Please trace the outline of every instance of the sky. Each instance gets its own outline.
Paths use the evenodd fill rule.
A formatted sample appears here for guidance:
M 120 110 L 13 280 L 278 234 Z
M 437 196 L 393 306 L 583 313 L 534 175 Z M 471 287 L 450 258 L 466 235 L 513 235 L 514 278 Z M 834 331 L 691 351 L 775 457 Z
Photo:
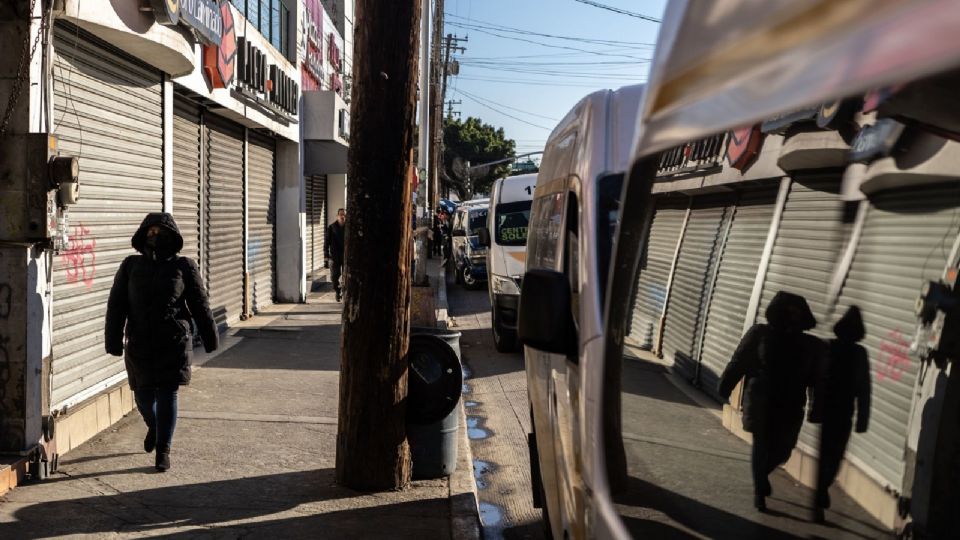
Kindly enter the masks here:
M 452 107 L 463 117 L 480 117 L 485 123 L 504 128 L 506 136 L 516 141 L 518 154 L 542 150 L 551 130 L 581 98 L 596 90 L 641 83 L 645 81 L 660 24 L 634 16 L 639 15 L 660 20 L 667 0 L 445 0 L 445 32 L 469 40 L 460 44 L 467 49 L 453 56 L 460 62 L 460 75 L 448 79 L 447 100 L 463 102 Z M 628 15 L 588 4 L 598 4 L 634 14 Z

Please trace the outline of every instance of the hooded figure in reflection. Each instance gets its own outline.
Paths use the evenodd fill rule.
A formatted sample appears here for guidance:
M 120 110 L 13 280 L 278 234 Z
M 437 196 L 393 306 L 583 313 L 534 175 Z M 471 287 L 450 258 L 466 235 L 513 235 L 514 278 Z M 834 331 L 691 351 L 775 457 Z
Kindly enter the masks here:
M 829 355 L 824 371 L 825 376 L 822 388 L 815 396 L 815 410 L 822 414 L 822 425 L 820 437 L 820 458 L 818 464 L 817 489 L 814 502 L 813 519 L 818 522 L 824 521 L 824 509 L 831 507 L 828 489 L 837 476 L 853 426 L 852 419 L 856 403 L 856 431 L 861 434 L 868 429 L 871 396 L 870 367 L 866 349 L 857 343 L 865 337 L 865 329 L 858 306 L 852 306 L 834 326 L 836 338 L 829 342 Z
M 765 498 L 773 492 L 768 477 L 778 466 L 786 462 L 796 444 L 803 421 L 808 391 L 818 384 L 823 347 L 820 339 L 805 333 L 817 324 L 806 301 L 802 296 L 780 291 L 775 295 L 765 312 L 767 324 L 757 324 L 745 334 L 719 381 L 718 393 L 727 400 L 739 381 L 744 380 L 742 421 L 744 430 L 753 433 L 751 461 L 755 493 L 755 507 L 762 512 L 766 510 Z

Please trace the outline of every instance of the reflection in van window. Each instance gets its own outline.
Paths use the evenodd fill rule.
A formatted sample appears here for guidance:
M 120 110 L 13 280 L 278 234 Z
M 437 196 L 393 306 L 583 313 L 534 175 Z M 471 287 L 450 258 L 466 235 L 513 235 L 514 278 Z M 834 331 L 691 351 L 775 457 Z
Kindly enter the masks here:
M 624 177 L 623 173 L 601 177 L 598 182 L 598 224 L 597 228 L 598 256 L 598 273 L 600 280 L 599 294 L 601 304 L 605 301 L 609 269 L 614 239 L 620 216 L 620 199 Z
M 561 254 L 560 238 L 563 227 L 563 211 L 566 198 L 564 193 L 552 193 L 539 198 L 534 202 L 533 211 L 536 217 L 535 222 L 537 226 L 533 231 L 528 243 L 528 270 L 533 268 L 559 271 L 558 258 Z
M 519 246 L 526 245 L 531 205 L 532 201 L 520 201 L 496 205 L 496 223 L 495 228 L 496 244 L 506 246 Z
M 488 209 L 478 209 L 470 212 L 469 219 L 469 234 L 473 235 L 477 229 L 484 228 L 487 224 Z

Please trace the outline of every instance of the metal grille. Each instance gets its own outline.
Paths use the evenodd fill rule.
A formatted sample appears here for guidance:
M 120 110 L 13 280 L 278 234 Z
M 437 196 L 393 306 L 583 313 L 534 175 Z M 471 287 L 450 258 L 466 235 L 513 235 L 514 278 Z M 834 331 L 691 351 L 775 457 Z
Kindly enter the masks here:
M 80 157 L 81 201 L 70 209 L 70 240 L 68 249 L 56 257 L 54 272 L 53 307 L 53 350 L 51 402 L 54 409 L 79 401 L 125 378 L 123 359 L 105 355 L 103 341 L 104 319 L 107 300 L 114 276 L 123 259 L 134 253 L 129 242 L 146 213 L 162 211 L 163 159 L 161 75 L 100 44 L 79 30 L 57 25 L 54 34 L 54 125 L 62 152 Z
M 718 247 L 725 229 L 723 225 L 730 197 L 700 197 L 694 201 L 689 219 L 681 245 L 665 317 L 663 339 L 663 352 L 665 357 L 673 359 L 675 368 L 685 376 L 693 378 L 696 368 L 695 350 L 708 298 L 708 289 L 717 257 Z
M 659 323 L 663 311 L 666 289 L 685 215 L 689 199 L 685 197 L 676 198 L 660 197 L 656 203 L 646 250 L 641 261 L 641 268 L 635 287 L 629 337 L 631 341 L 648 350 L 652 348 L 655 336 L 659 331 Z
M 244 144 L 242 128 L 213 115 L 206 115 L 205 119 L 207 127 L 206 134 L 207 176 L 208 180 L 206 197 L 205 232 L 206 277 L 210 298 L 210 305 L 217 323 L 222 328 L 238 322 L 242 314 L 244 298 L 244 210 L 243 206 Z
M 326 189 L 327 177 L 322 175 L 308 177 L 306 181 L 307 191 L 306 195 L 307 203 L 307 226 L 309 233 L 307 250 L 311 273 L 316 273 L 323 267 L 324 259 L 326 220 L 328 213 L 326 207 Z
M 198 108 L 178 98 L 174 103 L 173 132 L 173 213 L 184 240 L 184 245 L 180 255 L 194 259 L 199 265 L 201 261 L 201 217 L 202 199 L 201 195 L 202 177 L 201 127 Z
M 275 140 L 250 134 L 248 149 L 248 161 L 249 233 L 247 251 L 248 264 L 250 269 L 252 285 L 252 302 L 254 311 L 258 312 L 272 304 L 274 295 L 275 257 L 274 229 L 276 196 L 274 178 Z
M 918 189 L 885 193 L 874 197 L 866 218 L 862 235 L 833 318 L 841 317 L 849 305 L 857 305 L 861 308 L 867 332 L 864 344 L 871 359 L 873 392 L 871 422 L 868 433 L 852 435 L 848 453 L 899 490 L 903 472 L 903 454 L 918 364 L 907 351 L 916 326 L 914 307 L 923 281 L 940 278 L 960 225 L 960 188 L 953 186 Z
M 759 264 L 775 208 L 777 191 L 775 187 L 744 192 L 738 201 L 719 265 L 716 280 L 706 316 L 706 325 L 700 358 L 701 366 L 700 381 L 701 387 L 715 397 L 719 377 L 732 355 L 742 336 L 742 330 Z

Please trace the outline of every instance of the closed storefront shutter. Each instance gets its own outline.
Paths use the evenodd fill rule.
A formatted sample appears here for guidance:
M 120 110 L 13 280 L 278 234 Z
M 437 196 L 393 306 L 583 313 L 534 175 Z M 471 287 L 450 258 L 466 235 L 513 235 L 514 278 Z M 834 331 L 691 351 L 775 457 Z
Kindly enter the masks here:
M 107 300 L 114 276 L 122 260 L 133 253 L 131 239 L 146 213 L 162 211 L 163 164 L 162 99 L 160 74 L 97 42 L 76 28 L 67 29 L 58 25 L 54 34 L 54 127 L 62 153 L 79 157 L 81 190 L 80 202 L 69 209 L 70 239 L 67 248 L 56 256 L 53 292 L 53 348 L 51 404 L 54 409 L 82 400 L 125 378 L 123 359 L 104 354 L 103 334 Z
M 955 185 L 890 192 L 872 197 L 862 233 L 833 318 L 839 318 L 851 304 L 860 307 L 866 328 L 865 346 L 871 360 L 872 398 L 871 422 L 867 433 L 853 435 L 847 453 L 897 489 L 901 486 L 906 433 L 918 363 L 908 350 L 916 327 L 915 304 L 924 281 L 940 279 L 960 224 L 960 189 Z
M 703 389 L 717 397 L 716 388 L 719 377 L 740 341 L 750 298 L 768 233 L 774 213 L 778 188 L 774 187 L 744 192 L 738 201 L 720 261 L 715 284 L 707 312 L 701 356 L 700 384 Z
M 645 349 L 651 349 L 657 334 L 666 296 L 666 291 L 679 237 L 682 229 L 689 201 L 688 197 L 660 197 L 655 204 L 655 212 L 650 230 L 646 253 L 641 261 L 641 270 L 635 287 L 630 329 L 630 340 Z
M 273 287 L 275 271 L 275 246 L 274 242 L 275 204 L 276 198 L 274 176 L 275 140 L 250 133 L 248 150 L 249 224 L 248 251 L 247 255 L 252 281 L 252 300 L 254 311 L 258 312 L 273 303 Z
M 836 266 L 841 257 L 848 228 L 844 221 L 844 203 L 839 196 L 840 182 L 838 178 L 806 182 L 793 181 L 786 202 L 762 292 L 757 319 L 757 323 L 767 323 L 764 313 L 767 306 L 777 292 L 786 291 L 803 296 L 807 301 L 818 323 L 812 334 L 822 337 L 830 336 L 828 292 Z M 818 427 L 805 422 L 799 441 L 810 449 L 816 449 L 818 445 Z
M 202 177 L 201 128 L 198 108 L 178 98 L 174 106 L 173 131 L 173 213 L 184 240 L 184 245 L 180 255 L 193 259 L 200 265 L 201 259 L 201 239 Z
M 213 115 L 205 115 L 206 133 L 207 179 L 205 225 L 205 242 L 206 276 L 211 308 L 218 325 L 222 327 L 238 322 L 242 314 L 244 295 L 244 248 L 243 244 L 244 214 L 243 206 L 244 144 L 242 128 Z
M 730 198 L 712 196 L 695 198 L 681 244 L 665 316 L 662 352 L 666 358 L 672 358 L 677 369 L 687 377 L 692 377 L 696 369 L 695 352 L 708 296 L 708 292 L 719 245 L 725 230 L 724 223 Z
M 324 248 L 327 212 L 326 205 L 326 183 L 327 179 L 325 175 L 309 176 L 306 182 L 308 188 L 307 199 L 309 236 L 307 249 L 308 253 L 308 258 L 311 262 L 309 270 L 314 275 L 324 266 Z
M 308 278 L 312 280 L 312 275 L 316 258 L 313 247 L 314 243 L 313 204 L 313 184 L 312 177 L 304 177 L 306 224 L 306 229 L 305 233 L 306 239 L 305 254 Z

